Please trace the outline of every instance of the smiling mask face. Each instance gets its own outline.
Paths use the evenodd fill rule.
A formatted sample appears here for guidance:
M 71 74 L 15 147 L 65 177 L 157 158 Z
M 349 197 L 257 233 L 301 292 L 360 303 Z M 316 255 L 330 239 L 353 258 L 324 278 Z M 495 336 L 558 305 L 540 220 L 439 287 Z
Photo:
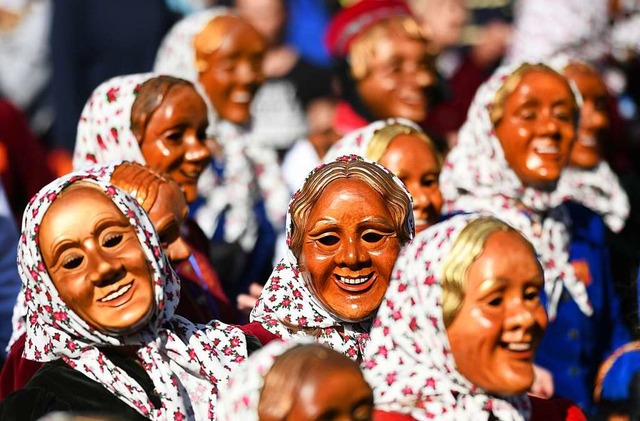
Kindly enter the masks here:
M 392 269 L 400 249 L 400 245 L 388 207 L 380 195 L 363 181 L 355 179 L 340 179 L 329 184 L 310 212 L 304 233 L 300 260 L 300 267 L 316 297 L 331 313 L 346 321 L 359 321 L 369 318 L 380 304 L 388 286 Z
M 507 96 L 503 105 L 503 115 L 495 125 L 495 131 L 504 152 L 505 159 L 524 185 L 542 189 L 549 189 L 554 187 L 568 161 L 571 148 L 575 135 L 575 104 L 568 83 L 559 75 L 545 70 L 533 70 L 523 74 L 521 80 L 512 93 Z
M 101 332 L 122 334 L 135 331 L 147 321 L 154 307 L 154 291 L 149 265 L 133 227 L 112 201 L 98 189 L 85 184 L 68 188 L 50 207 L 43 218 L 39 234 L 39 243 L 44 262 L 54 285 L 65 304 L 89 324 Z
M 533 358 L 547 323 L 546 312 L 540 300 L 540 294 L 544 280 L 542 269 L 531 246 L 515 231 L 499 231 L 490 234 L 480 255 L 468 268 L 463 301 L 459 311 L 447 329 L 450 346 L 458 371 L 472 383 L 489 392 L 508 395 L 525 392 L 534 381 Z

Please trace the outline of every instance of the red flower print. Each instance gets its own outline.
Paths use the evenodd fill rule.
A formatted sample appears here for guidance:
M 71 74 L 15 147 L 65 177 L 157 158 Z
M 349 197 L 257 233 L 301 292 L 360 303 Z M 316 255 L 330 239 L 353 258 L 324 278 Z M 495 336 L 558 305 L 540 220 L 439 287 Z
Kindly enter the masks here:
M 436 284 L 436 281 L 434 276 L 432 275 L 430 275 L 426 277 L 424 281 L 424 285 L 431 286 Z
M 53 316 L 56 321 L 64 321 L 68 319 L 68 316 L 66 312 L 61 311 L 59 312 L 53 312 Z
M 46 197 L 51 202 L 56 199 L 57 195 L 57 193 L 55 192 L 49 192 Z
M 428 378 L 425 383 L 425 386 L 428 388 L 435 388 L 436 384 L 436 382 L 434 378 Z
M 113 126 L 110 130 L 111 135 L 116 143 L 117 144 L 119 144 L 118 133 L 117 129 L 114 127 Z
M 101 135 L 98 134 L 96 137 L 96 140 L 100 148 L 100 149 L 105 150 L 106 148 L 106 146 L 101 136 Z
M 107 99 L 107 102 L 110 103 L 114 102 L 116 100 L 119 93 L 120 88 L 118 87 L 114 87 L 110 89 L 109 90 L 106 95 Z
M 390 386 L 394 383 L 395 383 L 397 375 L 395 372 L 393 372 L 386 375 L 386 382 L 388 386 Z
M 362 365 L 367 369 L 372 369 L 376 367 L 377 365 L 375 361 L 373 360 L 368 360 Z
M 70 351 L 74 351 L 76 349 L 76 345 L 75 342 L 71 341 L 72 340 L 67 340 L 66 344 L 66 348 L 70 350 Z
M 409 327 L 411 331 L 415 332 L 416 331 L 418 327 L 416 318 L 414 317 L 412 317 L 409 323 Z

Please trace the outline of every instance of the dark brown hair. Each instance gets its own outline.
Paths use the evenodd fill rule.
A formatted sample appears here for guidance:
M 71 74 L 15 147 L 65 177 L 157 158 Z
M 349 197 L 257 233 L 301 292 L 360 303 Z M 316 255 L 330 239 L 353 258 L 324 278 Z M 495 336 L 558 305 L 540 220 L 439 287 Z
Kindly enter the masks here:
M 131 130 L 140 144 L 144 135 L 145 129 L 153 114 L 160 106 L 172 88 L 179 86 L 188 86 L 195 90 L 194 85 L 189 81 L 171 76 L 161 75 L 150 79 L 141 84 L 138 88 L 137 94 L 131 109 L 131 113 L 130 122 Z

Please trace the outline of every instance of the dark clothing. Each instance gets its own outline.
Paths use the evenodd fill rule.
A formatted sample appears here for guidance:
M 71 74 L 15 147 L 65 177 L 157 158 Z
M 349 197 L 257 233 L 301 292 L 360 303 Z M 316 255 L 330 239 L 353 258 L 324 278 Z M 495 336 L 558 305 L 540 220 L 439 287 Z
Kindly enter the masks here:
M 22 335 L 13 346 L 0 378 L 2 398 L 12 391 L 0 405 L 0 420 L 36 420 L 48 413 L 56 411 L 72 411 L 76 414 L 106 414 L 126 420 L 146 420 L 140 413 L 106 389 L 103 385 L 90 379 L 80 372 L 72 368 L 61 360 L 54 361 L 43 364 L 22 358 L 26 335 Z M 160 407 L 159 397 L 155 394 L 152 380 L 143 368 L 131 356 L 125 356 L 111 350 L 104 349 L 105 355 L 116 365 L 132 377 L 144 390 L 156 408 Z M 257 337 L 246 333 L 248 355 L 262 347 Z
M 56 411 L 72 412 L 76 414 L 107 414 L 113 417 L 119 417 L 125 420 L 146 420 L 144 416 L 109 391 L 102 385 L 90 379 L 80 372 L 72 368 L 61 360 L 45 363 L 29 382 L 25 388 L 10 395 L 0 404 L 0 419 L 21 421 L 36 420 L 48 413 Z M 104 350 L 112 362 L 123 370 L 137 382 L 145 392 L 155 407 L 159 408 L 161 404 L 159 397 L 154 393 L 153 382 L 143 368 L 135 362 L 133 358 Z
M 54 0 L 51 35 L 53 71 L 51 82 L 54 108 L 56 112 L 53 136 L 54 145 L 73 151 L 76 138 L 76 129 L 82 109 L 93 90 L 101 83 L 114 76 L 151 71 L 159 44 L 169 29 L 177 20 L 179 16 L 170 12 L 163 0 L 140 0 L 136 1 L 122 0 L 98 1 L 70 0 Z

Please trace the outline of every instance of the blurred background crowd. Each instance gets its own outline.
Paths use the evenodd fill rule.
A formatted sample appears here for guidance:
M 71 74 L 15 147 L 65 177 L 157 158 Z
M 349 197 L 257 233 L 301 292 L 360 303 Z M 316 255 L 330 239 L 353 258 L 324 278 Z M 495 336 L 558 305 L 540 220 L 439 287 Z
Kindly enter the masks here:
M 335 0 L 0 0 L 0 177 L 5 194 L 0 199 L 0 235 L 17 237 L 24 211 L 30 199 L 47 183 L 72 171 L 81 138 L 78 122 L 92 94 L 103 82 L 117 76 L 156 71 L 163 72 L 161 43 L 176 23 L 216 6 L 227 6 L 259 33 L 266 46 L 260 70 L 264 79 L 251 104 L 251 127 L 247 130 L 251 145 L 247 152 L 256 165 L 257 183 L 264 194 L 256 207 L 257 222 L 240 223 L 243 232 L 220 247 L 213 241 L 207 254 L 222 284 L 216 317 L 227 314 L 227 321 L 244 323 L 275 264 L 286 254 L 283 227 L 287 202 L 311 170 L 325 160 L 327 152 L 338 139 L 385 115 L 385 110 L 367 109 L 352 87 L 359 82 L 356 62 L 347 60 L 341 38 L 347 24 L 333 18 L 358 0 Z M 630 211 L 623 228 L 606 230 L 612 276 L 622 307 L 621 314 L 633 340 L 639 337 L 637 280 L 640 257 L 640 2 L 633 0 L 405 0 L 428 46 L 430 78 L 421 83 L 428 89 L 428 112 L 410 117 L 429 137 L 443 158 L 458 144 L 458 136 L 479 87 L 502 65 L 523 61 L 546 61 L 558 54 L 589 63 L 600 75 L 607 92 L 596 106 L 606 110 L 606 120 L 592 129 L 599 142 L 602 159 L 608 163 L 628 198 Z M 11 319 L 20 284 L 12 250 L 13 242 L 0 240 L 0 355 L 4 353 L 12 332 Z M 187 197 L 190 212 L 208 239 L 232 235 L 234 219 L 228 213 L 224 229 L 203 221 L 213 205 L 204 199 Z M 281 192 L 266 175 L 273 170 L 286 181 L 287 190 Z M 220 190 L 215 203 L 236 203 L 232 192 Z M 208 145 L 214 153 L 213 179 L 232 168 L 215 167 L 215 145 Z M 220 124 L 217 136 L 233 136 Z M 377 101 L 389 94 L 381 84 Z M 278 167 L 270 166 L 272 156 Z

